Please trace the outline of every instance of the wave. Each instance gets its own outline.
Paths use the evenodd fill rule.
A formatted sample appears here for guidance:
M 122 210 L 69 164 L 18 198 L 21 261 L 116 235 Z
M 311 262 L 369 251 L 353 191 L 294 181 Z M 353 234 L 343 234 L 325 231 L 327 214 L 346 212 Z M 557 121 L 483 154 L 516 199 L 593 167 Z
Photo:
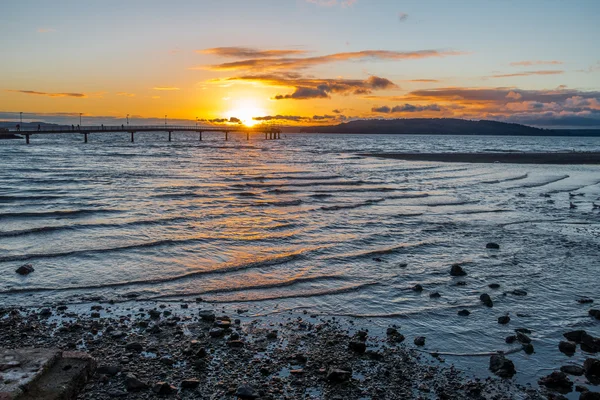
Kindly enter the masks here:
M 571 176 L 567 175 L 562 175 L 555 177 L 551 178 L 546 181 L 530 183 L 528 183 L 518 186 L 511 187 L 511 189 L 524 188 L 535 188 L 545 186 L 562 180 L 567 179 Z
M 386 197 L 386 199 L 392 200 L 397 199 L 404 199 L 423 198 L 428 197 L 431 195 L 427 193 L 416 193 L 418 194 L 413 194 L 395 195 Z
M 154 194 L 149 197 L 155 198 L 172 199 L 186 198 L 193 197 L 206 197 L 203 195 L 199 195 L 198 193 L 194 192 L 185 192 L 181 193 L 170 193 Z
M 0 203 L 4 203 L 20 201 L 38 200 L 53 200 L 65 198 L 65 196 L 53 195 L 0 195 Z
M 236 184 L 231 186 L 238 187 L 262 188 L 295 187 L 300 187 L 323 186 L 358 186 L 371 183 L 369 182 L 359 180 L 357 181 L 335 181 L 313 182 L 315 181 L 307 182 L 285 183 L 252 183 Z
M 376 199 L 368 200 L 364 202 L 344 205 L 324 206 L 320 208 L 321 210 L 328 211 L 333 211 L 349 209 L 354 209 L 362 207 L 368 206 L 382 202 L 386 200 L 387 199 L 382 198 L 380 199 Z
M 480 183 L 485 184 L 495 184 L 504 182 L 508 182 L 513 181 L 525 179 L 529 177 L 529 175 L 527 172 L 526 174 L 520 175 L 519 176 L 502 179 L 493 180 L 487 181 L 483 181 Z
M 140 298 L 137 300 L 154 300 L 175 297 L 179 298 L 183 296 L 189 297 L 192 296 L 197 296 L 209 294 L 218 294 L 236 292 L 254 290 L 281 288 L 303 283 L 315 282 L 325 280 L 339 280 L 344 281 L 348 279 L 340 275 L 324 275 L 320 276 L 295 278 L 280 282 L 271 283 L 258 285 L 242 286 L 223 288 L 208 289 L 203 291 L 193 292 L 183 292 L 173 293 L 149 297 L 147 298 Z
M 252 262 L 226 266 L 209 270 L 196 271 L 184 274 L 168 277 L 152 279 L 110 283 L 94 285 L 89 285 L 57 288 L 51 287 L 17 288 L 4 291 L 0 291 L 0 294 L 29 293 L 52 291 L 57 292 L 94 289 L 114 288 L 138 285 L 158 284 L 163 283 L 172 282 L 188 278 L 207 275 L 221 274 L 269 266 L 274 266 L 302 259 L 308 254 L 322 250 L 332 246 L 319 246 L 311 248 L 303 249 L 291 252 L 263 258 Z
M 54 217 L 73 217 L 87 215 L 91 215 L 99 213 L 118 213 L 122 210 L 110 209 L 80 209 L 78 210 L 63 210 L 51 211 L 29 212 L 24 212 L 4 213 L 0 214 L 0 219 L 9 219 L 29 217 L 33 218 Z
M 442 244 L 444 242 L 436 241 L 422 241 L 420 242 L 399 244 L 394 246 L 385 248 L 375 249 L 353 253 L 348 253 L 340 255 L 336 255 L 325 257 L 323 259 L 345 259 L 366 258 L 376 256 L 393 254 L 404 250 L 417 248 L 434 246 Z
M 451 202 L 453 201 L 445 202 L 434 203 L 426 204 L 423 205 L 430 207 L 453 206 L 465 205 L 472 204 L 476 204 L 480 202 L 476 200 L 465 200 L 463 201 L 459 201 Z
M 341 177 L 338 175 L 326 175 L 322 176 L 314 175 L 309 175 L 305 176 L 301 175 L 299 176 L 280 176 L 266 177 L 262 177 L 262 179 L 269 180 L 329 180 L 338 179 Z
M 252 205 L 259 206 L 270 206 L 281 207 L 296 206 L 300 205 L 304 202 L 303 201 L 299 199 L 295 200 L 285 201 L 270 201 L 255 203 Z
M 208 299 L 207 301 L 211 303 L 230 303 L 253 302 L 276 300 L 295 298 L 301 298 L 318 297 L 355 292 L 368 287 L 379 285 L 377 282 L 368 282 L 363 284 L 353 285 L 349 285 L 341 288 L 318 291 L 299 293 L 292 293 L 280 295 L 251 298 L 233 299 Z

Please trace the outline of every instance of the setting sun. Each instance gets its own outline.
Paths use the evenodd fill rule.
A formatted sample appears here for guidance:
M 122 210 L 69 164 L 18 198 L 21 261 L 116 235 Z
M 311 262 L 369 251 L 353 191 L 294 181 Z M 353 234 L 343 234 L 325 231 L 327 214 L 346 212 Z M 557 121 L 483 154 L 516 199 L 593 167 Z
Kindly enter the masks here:
M 253 99 L 241 99 L 239 100 L 233 101 L 234 108 L 227 112 L 225 116 L 229 119 L 232 118 L 236 118 L 240 120 L 243 124 L 250 127 L 255 125 L 260 122 L 255 120 L 252 118 L 263 116 L 269 114 L 264 108 L 260 107 L 257 100 Z

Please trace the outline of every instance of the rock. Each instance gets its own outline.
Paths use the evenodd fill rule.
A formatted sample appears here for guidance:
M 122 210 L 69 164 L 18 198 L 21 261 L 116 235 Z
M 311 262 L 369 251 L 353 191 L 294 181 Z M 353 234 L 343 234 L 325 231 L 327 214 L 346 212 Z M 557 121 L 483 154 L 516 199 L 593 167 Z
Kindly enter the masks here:
M 180 304 L 181 309 L 188 309 L 189 307 L 189 305 L 184 303 L 185 304 Z
M 566 374 L 577 376 L 582 376 L 585 372 L 583 368 L 579 366 L 573 365 L 572 365 L 561 366 L 560 370 Z
M 166 356 L 160 358 L 160 362 L 165 365 L 171 367 L 175 364 L 175 361 L 171 358 Z
M 600 352 L 600 338 L 596 338 L 586 333 L 584 333 L 581 337 L 581 349 L 584 351 L 592 353 L 596 353 Z
M 121 338 L 125 336 L 126 336 L 125 332 L 118 330 L 114 330 L 116 331 L 109 332 L 109 336 L 116 339 Z
M 374 260 L 372 261 L 379 262 L 383 262 L 383 259 L 378 257 L 376 257 L 372 259 Z
M 241 384 L 237 389 L 235 394 L 238 398 L 243 400 L 248 399 L 256 399 L 260 397 L 253 387 L 251 385 L 247 384 Z
M 40 310 L 39 315 L 43 317 L 48 317 L 52 315 L 52 311 L 48 308 L 44 308 Z
M 567 393 L 572 390 L 573 384 L 565 373 L 560 371 L 554 371 L 549 375 L 538 380 L 539 384 L 558 391 L 561 392 Z
M 561 341 L 559 344 L 559 351 L 567 355 L 573 355 L 576 351 L 576 343 L 567 341 Z
M 523 351 L 527 354 L 530 355 L 534 353 L 534 348 L 532 344 L 530 343 L 526 344 L 523 344 L 522 347 Z
M 201 382 L 197 379 L 186 379 L 181 382 L 181 388 L 184 389 L 194 389 L 198 387 L 200 383 Z
M 490 284 L 487 286 L 492 289 L 496 289 L 500 288 L 500 284 L 494 283 Z
M 360 354 L 361 354 L 365 353 L 366 349 L 366 345 L 364 342 L 360 341 L 351 341 L 348 346 L 351 350 Z
M 91 318 L 95 318 L 94 319 L 100 318 L 100 313 L 98 312 L 92 312 L 91 314 Z
M 459 264 L 453 264 L 451 267 L 450 271 L 450 275 L 453 276 L 463 276 L 467 275 L 467 274 Z
M 332 382 L 337 383 L 345 382 L 350 380 L 352 375 L 352 372 L 348 370 L 342 369 L 330 368 L 327 374 L 327 379 Z
M 580 394 L 579 400 L 600 400 L 600 392 L 596 392 L 586 391 Z
M 600 381 L 600 360 L 591 358 L 587 358 L 585 361 L 583 366 L 586 376 L 591 383 L 598 384 Z
M 509 293 L 514 295 L 517 296 L 526 296 L 527 294 L 528 293 L 524 290 L 518 289 L 514 290 L 509 292 Z
M 590 298 L 584 297 L 576 300 L 580 304 L 589 304 L 594 302 L 594 300 Z
M 498 318 L 498 323 L 501 324 L 508 324 L 510 321 L 510 317 L 507 315 L 506 315 Z
M 441 296 L 439 292 L 434 292 L 430 294 L 429 297 L 432 298 L 440 298 Z
M 568 340 L 577 343 L 581 343 L 582 337 L 587 332 L 583 330 L 577 330 L 575 331 L 571 331 L 563 334 L 564 337 Z
M 480 295 L 480 299 L 483 303 L 485 305 L 488 307 L 493 307 L 493 302 L 491 298 L 488 294 L 485 293 Z
M 467 282 L 465 281 L 459 281 L 457 282 L 456 282 L 455 286 L 466 286 L 467 284 Z
M 271 340 L 276 339 L 277 339 L 278 335 L 278 331 L 276 330 L 274 330 L 267 333 L 266 338 Z
M 239 340 L 240 338 L 240 334 L 236 332 L 234 332 L 229 336 L 229 340 Z
M 505 342 L 508 344 L 510 344 L 514 343 L 517 339 L 518 338 L 514 335 L 510 335 L 512 336 L 509 336 L 505 338 Z
M 202 358 L 206 357 L 208 353 L 204 347 L 201 347 L 197 352 L 195 357 Z
M 386 331 L 386 335 L 394 335 L 399 333 L 397 329 L 393 327 L 388 327 Z
M 16 269 L 16 271 L 15 272 L 23 276 L 26 275 L 27 275 L 35 271 L 35 270 L 31 264 L 25 264 Z
M 505 357 L 506 356 L 499 354 L 490 356 L 490 360 L 489 369 L 495 374 L 500 377 L 505 378 L 510 378 L 515 375 L 516 371 L 513 362 Z
M 423 336 L 419 336 L 414 339 L 414 344 L 418 346 L 424 346 L 426 338 Z
M 358 340 L 366 341 L 368 336 L 368 332 L 366 331 L 361 331 L 363 330 L 356 332 L 356 336 L 360 339 Z
M 139 380 L 135 375 L 131 374 L 127 374 L 125 377 L 125 382 L 126 390 L 130 392 L 135 391 L 140 391 L 145 390 L 149 387 L 148 386 L 147 384 Z
M 231 340 L 227 342 L 227 345 L 232 348 L 239 348 L 244 347 L 245 343 L 243 341 L 239 340 Z
M 160 318 L 161 314 L 161 312 L 157 310 L 150 310 L 148 313 L 152 319 L 156 319 Z
M 516 332 L 516 336 L 518 341 L 523 344 L 527 344 L 531 343 L 531 339 L 525 334 L 521 332 Z
M 418 292 L 422 292 L 423 290 L 423 289 L 422 285 L 418 284 L 414 285 L 416 286 L 413 286 L 412 290 Z
M 218 328 L 225 329 L 230 329 L 231 327 L 231 321 L 225 320 L 218 320 L 214 322 L 214 326 Z
M 206 322 L 214 322 L 216 318 L 215 314 L 211 311 L 206 311 L 204 310 L 199 312 L 199 315 L 202 320 Z
M 99 374 L 102 374 L 106 375 L 113 376 L 117 375 L 121 370 L 121 367 L 117 365 L 101 365 L 97 368 L 96 372 Z
M 500 248 L 499 244 L 492 242 L 488 243 L 486 245 L 487 250 L 488 249 L 500 249 Z
M 133 343 L 129 343 L 125 346 L 126 350 L 139 352 L 143 351 L 143 347 L 144 348 L 142 344 L 138 342 L 131 342 Z
M 459 310 L 457 314 L 460 316 L 469 316 L 470 314 L 470 312 L 468 310 L 464 309 L 463 310 Z
M 213 328 L 209 331 L 209 335 L 214 338 L 218 338 L 223 336 L 225 331 L 224 329 L 220 328 Z
M 588 313 L 590 313 L 588 314 L 596 319 L 600 320 L 600 310 L 592 309 L 590 309 Z
M 159 395 L 168 395 L 177 392 L 177 389 L 169 384 L 165 382 L 158 382 L 156 383 L 155 383 L 152 389 L 154 393 L 158 394 Z

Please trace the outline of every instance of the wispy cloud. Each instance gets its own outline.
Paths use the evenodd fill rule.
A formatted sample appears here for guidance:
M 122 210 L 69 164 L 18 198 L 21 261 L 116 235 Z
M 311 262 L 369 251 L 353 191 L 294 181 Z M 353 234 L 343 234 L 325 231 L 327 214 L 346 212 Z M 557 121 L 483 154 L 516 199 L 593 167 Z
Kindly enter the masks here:
M 331 94 L 351 95 L 368 94 L 375 90 L 380 90 L 398 88 L 395 84 L 389 80 L 381 77 L 372 76 L 365 80 L 351 79 L 322 79 L 314 78 L 290 77 L 275 74 L 271 75 L 251 75 L 227 78 L 227 81 L 239 81 L 259 83 L 269 86 L 294 88 L 293 92 L 285 95 L 281 94 L 274 97 L 275 100 L 291 99 L 296 100 L 324 98 L 330 98 Z
M 401 12 L 400 12 L 398 16 L 400 22 L 404 22 L 408 19 L 409 15 L 407 13 Z
M 309 3 L 313 3 L 319 6 L 329 7 L 338 6 L 338 5 L 345 8 L 347 7 L 351 7 L 352 6 L 358 2 L 358 0 L 305 0 Z
M 9 92 L 21 93 L 23 94 L 43 96 L 52 97 L 67 97 L 84 98 L 88 97 L 88 95 L 83 93 L 53 93 L 36 91 L 28 90 L 6 90 Z
M 337 53 L 322 56 L 310 57 L 299 57 L 253 58 L 237 61 L 199 67 L 193 67 L 190 69 L 207 69 L 217 71 L 251 70 L 258 71 L 300 70 L 324 64 L 349 61 L 386 60 L 398 61 L 402 60 L 421 59 L 437 57 L 442 57 L 462 55 L 467 53 L 457 51 L 447 50 L 427 50 L 405 51 L 371 50 L 363 50 L 365 51 Z
M 180 88 L 176 87 L 154 87 L 153 90 L 162 91 L 176 91 L 180 90 Z
M 437 104 L 415 105 L 406 103 L 406 104 L 390 107 L 389 106 L 373 107 L 370 111 L 377 113 L 406 113 L 423 112 L 430 111 L 437 112 L 441 111 L 441 107 Z
M 539 75 L 555 75 L 562 74 L 565 72 L 562 70 L 539 70 L 537 71 L 527 71 L 516 73 L 501 74 L 497 74 L 489 76 L 489 78 L 496 78 L 517 77 L 521 77 Z
M 196 51 L 197 53 L 214 55 L 222 57 L 237 58 L 260 58 L 281 57 L 299 55 L 307 53 L 306 51 L 302 50 L 271 49 L 265 50 L 261 50 L 256 48 L 244 47 L 219 47 L 215 48 L 212 48 Z
M 436 83 L 440 82 L 439 80 L 435 79 L 414 79 L 410 80 L 406 80 L 406 82 L 423 83 Z
M 512 66 L 524 66 L 543 65 L 560 65 L 565 64 L 561 61 L 553 60 L 548 61 L 536 60 L 528 60 L 524 61 L 512 62 L 509 64 Z
M 118 92 L 117 95 L 119 96 L 130 97 L 134 97 L 137 95 L 133 93 L 123 92 Z
M 38 28 L 37 31 L 39 33 L 49 33 L 56 32 L 56 29 L 52 28 Z

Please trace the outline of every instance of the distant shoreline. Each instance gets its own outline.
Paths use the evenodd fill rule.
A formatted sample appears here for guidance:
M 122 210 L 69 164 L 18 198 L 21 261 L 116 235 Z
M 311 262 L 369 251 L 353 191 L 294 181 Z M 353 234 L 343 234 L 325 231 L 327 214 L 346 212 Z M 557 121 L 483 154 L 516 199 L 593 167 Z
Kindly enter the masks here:
M 363 153 L 358 155 L 364 156 L 411 161 L 427 161 L 450 162 L 473 163 L 495 163 L 518 164 L 548 164 L 552 165 L 583 164 L 588 164 L 595 165 L 600 164 L 600 152 L 572 152 L 570 153 Z

